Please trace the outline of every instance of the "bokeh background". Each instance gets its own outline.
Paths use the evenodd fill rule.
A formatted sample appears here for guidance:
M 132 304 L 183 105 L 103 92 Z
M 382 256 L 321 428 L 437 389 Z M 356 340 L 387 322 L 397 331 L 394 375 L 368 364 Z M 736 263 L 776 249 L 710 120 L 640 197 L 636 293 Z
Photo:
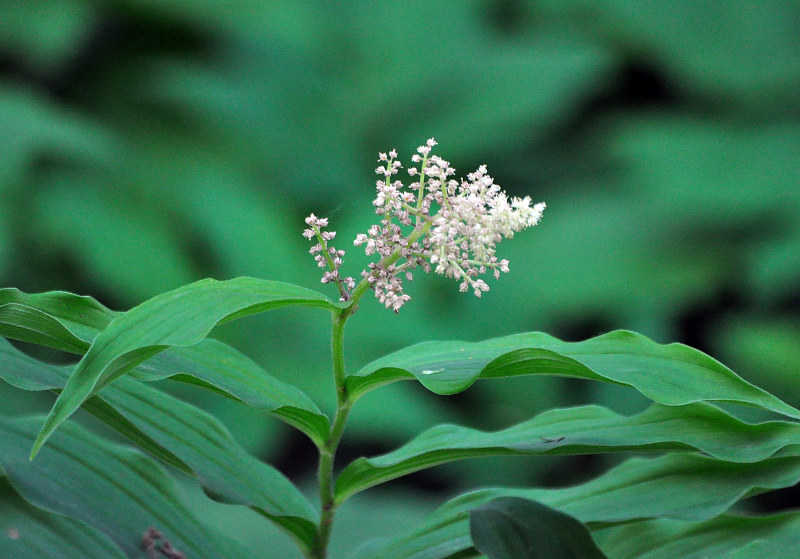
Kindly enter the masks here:
M 553 1 L 493 0 L 372 2 L 121 0 L 31 0 L 0 3 L 0 274 L 3 284 L 31 292 L 59 289 L 92 295 L 111 308 L 124 310 L 158 293 L 207 276 L 222 279 L 245 275 L 282 280 L 324 291 L 301 233 L 305 214 L 329 216 L 341 249 L 375 220 L 372 210 L 377 152 L 396 148 L 405 160 L 430 136 L 440 141 L 438 150 L 463 176 L 483 163 L 506 191 L 549 204 L 541 225 L 499 246 L 513 268 L 479 301 L 444 278 L 417 276 L 408 291 L 414 299 L 396 316 L 367 299 L 349 325 L 347 359 L 354 369 L 387 352 L 427 339 L 479 339 L 539 329 L 575 341 L 618 328 L 635 329 L 661 342 L 680 341 L 702 349 L 797 407 L 800 401 L 800 7 L 795 1 Z M 424 428 L 446 420 L 489 430 L 508 426 L 549 407 L 595 402 L 629 413 L 644 404 L 627 391 L 554 379 L 526 379 L 477 385 L 462 395 L 436 399 L 411 382 L 387 387 L 359 401 L 341 458 L 390 450 Z M 610 459 L 514 459 L 479 460 L 435 469 L 355 498 L 343 508 L 333 541 L 336 556 L 352 550 L 351 538 L 387 535 L 414 524 L 447 496 L 480 483 L 555 486 L 587 479 L 606 469 Z M 330 410 L 329 322 L 320 311 L 280 310 L 218 328 L 214 335 L 240 348 L 277 376 L 297 384 Z M 216 413 L 247 448 L 305 486 L 312 483 L 316 457 L 310 443 L 282 425 L 230 402 L 165 383 L 173 391 Z M 221 506 L 208 508 L 209 517 L 266 556 L 293 557 L 288 539 L 255 517 Z M 797 494 L 788 489 L 753 508 L 796 505 Z M 351 246 L 344 270 L 356 276 L 368 260 Z M 15 395 L 0 393 L 0 405 L 13 408 Z

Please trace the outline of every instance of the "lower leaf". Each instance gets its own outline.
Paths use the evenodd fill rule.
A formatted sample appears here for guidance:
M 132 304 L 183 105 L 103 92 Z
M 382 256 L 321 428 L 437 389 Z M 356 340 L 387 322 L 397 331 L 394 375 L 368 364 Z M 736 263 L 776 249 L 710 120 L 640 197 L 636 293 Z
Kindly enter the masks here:
M 0 484 L 0 557 L 18 559 L 73 559 L 77 557 L 102 557 L 106 559 L 125 559 L 125 555 L 111 540 L 99 531 L 80 522 L 41 510 L 29 504 L 13 492 L 4 479 Z
M 656 520 L 608 529 L 598 535 L 602 548 L 614 559 L 699 559 L 711 557 L 725 559 L 796 559 L 800 546 L 800 513 L 794 512 L 764 517 L 748 517 L 725 515 L 706 522 L 697 524 L 668 520 Z
M 475 547 L 490 559 L 607 559 L 594 542 L 586 527 L 575 519 L 565 514 L 535 501 L 518 498 L 507 497 L 494 500 L 471 511 L 470 516 L 470 532 Z
M 245 559 L 249 556 L 239 545 L 200 522 L 183 499 L 181 490 L 157 463 L 134 450 L 105 442 L 77 425 L 67 423 L 53 438 L 53 443 L 44 450 L 37 461 L 29 462 L 28 449 L 38 430 L 42 418 L 7 418 L 0 416 L 0 461 L 11 483 L 24 499 L 37 507 L 80 521 L 102 532 L 128 557 L 142 556 L 142 537 L 149 528 L 156 528 L 165 534 L 174 548 L 195 559 Z

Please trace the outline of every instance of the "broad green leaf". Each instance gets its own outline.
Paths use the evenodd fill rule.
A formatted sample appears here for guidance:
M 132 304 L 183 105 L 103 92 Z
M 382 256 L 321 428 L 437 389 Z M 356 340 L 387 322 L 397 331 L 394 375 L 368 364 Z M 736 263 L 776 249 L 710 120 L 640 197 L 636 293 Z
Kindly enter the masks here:
M 705 521 L 721 514 L 742 498 L 768 490 L 790 487 L 800 481 L 800 460 L 794 457 L 772 458 L 755 464 L 726 462 L 692 454 L 672 454 L 654 459 L 636 458 L 630 459 L 597 478 L 581 485 L 559 489 L 521 488 L 486 488 L 462 494 L 447 502 L 431 515 L 423 526 L 377 545 L 372 553 L 363 554 L 359 559 L 403 559 L 409 557 L 439 559 L 471 549 L 472 543 L 469 534 L 469 510 L 501 497 L 517 497 L 536 500 L 576 518 L 593 528 L 652 518 L 668 518 L 694 522 Z
M 470 514 L 470 531 L 475 548 L 483 553 L 490 559 L 607 559 L 597 546 L 585 526 L 570 516 L 535 501 L 512 497 L 497 498 L 472 510 Z
M 227 281 L 203 280 L 157 296 L 134 308 L 115 319 L 94 340 L 88 351 L 76 367 L 67 384 L 54 405 L 32 449 L 31 456 L 35 455 L 59 424 L 71 415 L 92 394 L 144 361 L 171 346 L 190 346 L 203 340 L 215 325 L 240 317 L 288 305 L 316 306 L 332 310 L 339 308 L 323 295 L 294 285 L 251 278 L 239 278 Z
M 703 523 L 696 524 L 672 520 L 656 520 L 608 529 L 608 535 L 599 536 L 601 546 L 608 555 L 617 559 L 704 559 L 709 557 L 724 559 L 795 559 L 800 545 L 800 513 L 794 512 L 762 517 L 724 515 Z
M 137 451 L 108 443 L 74 424 L 66 424 L 35 463 L 28 459 L 28 449 L 38 429 L 39 418 L 10 419 L 0 416 L 0 462 L 12 484 L 24 499 L 35 506 L 85 523 L 103 532 L 128 556 L 141 556 L 140 541 L 146 530 L 152 526 L 165 533 L 175 548 L 194 558 L 213 558 L 228 559 L 249 557 L 237 545 L 208 526 L 202 525 L 185 503 L 180 488 L 157 464 Z
M 302 391 L 270 375 L 256 364 L 236 350 L 215 340 L 205 340 L 193 346 L 170 348 L 141 364 L 134 374 L 144 380 L 157 380 L 169 377 L 215 390 L 226 396 L 240 400 L 255 408 L 272 413 L 305 433 L 318 445 L 323 445 L 329 431 L 329 420 Z M 27 294 L 15 289 L 0 289 L 0 334 L 12 338 L 44 345 L 69 352 L 82 354 L 86 352 L 92 340 L 119 314 L 109 310 L 93 299 L 62 292 Z
M 85 353 L 96 334 L 107 326 L 118 315 L 91 298 L 64 292 L 51 292 L 35 294 L 27 294 L 13 288 L 0 289 L 0 335 L 46 346 L 73 353 Z
M 347 378 L 347 386 L 352 398 L 356 399 L 372 388 L 399 380 L 416 379 L 428 389 L 438 394 L 454 394 L 465 390 L 479 379 L 545 374 L 602 381 L 631 386 L 655 402 L 667 405 L 680 405 L 702 401 L 726 401 L 757 406 L 793 418 L 800 418 L 800 411 L 739 377 L 719 362 L 701 352 L 677 343 L 661 345 L 641 335 L 627 331 L 616 331 L 581 342 L 564 342 L 543 333 L 524 333 L 475 343 L 463 342 L 427 342 L 406 348 L 375 361 Z
M 130 374 L 134 377 L 144 380 L 155 380 L 167 378 L 201 386 L 241 401 L 254 408 L 271 413 L 299 429 L 311 438 L 317 446 L 322 446 L 327 439 L 330 428 L 329 420 L 309 397 L 299 389 L 272 376 L 250 359 L 233 348 L 213 339 L 207 339 L 193 346 L 172 348 L 143 363 Z
M 461 459 L 501 455 L 563 454 L 586 454 L 632 450 L 651 451 L 700 451 L 726 461 L 753 462 L 765 459 L 788 447 L 800 444 L 800 424 L 780 421 L 757 424 L 743 422 L 709 404 L 698 403 L 681 406 L 651 405 L 646 411 L 630 416 L 622 416 L 600 406 L 587 406 L 550 410 L 530 420 L 497 432 L 484 432 L 453 425 L 439 425 L 426 431 L 395 451 L 373 458 L 359 458 L 345 468 L 336 481 L 336 502 L 342 502 L 356 492 L 419 470 Z
M 93 396 L 85 402 L 84 409 L 101 421 L 107 424 L 140 448 L 166 463 L 187 474 L 193 475 L 193 469 L 174 454 L 150 437 L 122 414 L 104 400 L 98 396 Z M 66 374 L 61 384 L 66 383 Z
M 194 472 L 205 489 L 219 500 L 253 507 L 285 529 L 303 545 L 310 548 L 314 536 L 317 513 L 300 492 L 276 469 L 255 459 L 236 443 L 222 424 L 210 415 L 195 407 L 139 381 L 123 378 L 85 402 L 87 410 L 120 432 L 142 448 L 184 472 Z M 0 377 L 14 385 L 27 384 L 29 389 L 42 390 L 62 387 L 67 380 L 68 368 L 47 365 L 24 355 L 2 340 L 0 350 Z
M 795 457 L 776 457 L 756 463 L 731 463 L 694 454 L 672 454 L 656 458 L 631 458 L 591 481 L 572 487 L 553 489 L 529 488 L 485 488 L 466 493 L 449 501 L 437 510 L 433 517 L 442 519 L 463 517 L 472 508 L 499 497 L 510 496 L 535 500 L 562 511 L 586 523 L 599 526 L 653 518 L 667 518 L 697 522 L 710 519 L 723 513 L 739 500 L 765 491 L 790 487 L 800 481 L 800 461 Z
M 18 559 L 73 559 L 77 557 L 101 557 L 111 559 L 125 559 L 125 555 L 111 540 L 101 532 L 78 521 L 38 509 L 9 491 L 3 491 L 0 501 L 0 557 Z
M 223 501 L 251 506 L 284 528 L 309 548 L 314 538 L 317 513 L 296 487 L 277 470 L 246 453 L 232 438 L 225 427 L 210 415 L 192 406 L 142 383 L 129 379 L 121 379 L 99 395 L 139 429 L 191 467 L 204 487 L 217 498 Z

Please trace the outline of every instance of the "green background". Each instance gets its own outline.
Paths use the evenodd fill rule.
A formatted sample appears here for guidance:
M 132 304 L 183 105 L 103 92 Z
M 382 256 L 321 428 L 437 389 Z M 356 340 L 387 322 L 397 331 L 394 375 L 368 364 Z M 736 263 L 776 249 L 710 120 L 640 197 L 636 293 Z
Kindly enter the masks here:
M 369 260 L 349 242 L 378 218 L 372 212 L 377 152 L 397 148 L 404 162 L 431 135 L 462 177 L 484 162 L 503 189 L 549 204 L 541 225 L 498 247 L 512 268 L 481 300 L 459 292 L 455 281 L 418 275 L 406 290 L 414 299 L 396 316 L 367 297 L 350 323 L 346 356 L 352 369 L 405 345 L 429 339 L 481 339 L 537 329 L 574 341 L 617 328 L 634 329 L 661 342 L 681 341 L 704 350 L 796 407 L 800 403 L 800 9 L 796 2 L 452 1 L 364 2 L 122 0 L 118 1 L 32 0 L 0 3 L 0 273 L 3 284 L 31 292 L 60 289 L 94 296 L 112 308 L 124 310 L 160 292 L 206 277 L 222 279 L 245 275 L 288 281 L 325 292 L 301 231 L 307 213 L 329 216 L 338 247 L 348 249 L 343 271 L 356 276 Z M 446 421 L 492 430 L 518 422 L 545 408 L 595 401 L 628 413 L 642 407 L 629 393 L 580 382 L 523 379 L 477 385 L 462 395 L 441 399 L 408 382 L 372 393 L 356 406 L 341 458 L 389 450 L 427 426 Z M 607 467 L 608 459 L 485 459 L 444 467 L 357 497 L 343 509 L 333 546 L 341 552 L 353 548 L 348 539 L 395 532 L 433 508 L 445 496 L 480 483 L 560 485 L 589 478 Z M 221 327 L 215 335 L 239 347 L 276 375 L 297 384 L 330 410 L 329 321 L 322 311 L 281 310 Z M 315 459 L 311 443 L 274 421 L 206 394 L 170 387 L 218 415 L 245 446 L 301 483 L 311 483 Z M 254 545 L 264 536 L 281 556 L 288 541 L 257 518 L 221 506 L 208 514 Z M 0 391 L 0 408 L 22 413 L 32 404 Z M 797 495 L 784 491 L 786 504 L 797 503 Z

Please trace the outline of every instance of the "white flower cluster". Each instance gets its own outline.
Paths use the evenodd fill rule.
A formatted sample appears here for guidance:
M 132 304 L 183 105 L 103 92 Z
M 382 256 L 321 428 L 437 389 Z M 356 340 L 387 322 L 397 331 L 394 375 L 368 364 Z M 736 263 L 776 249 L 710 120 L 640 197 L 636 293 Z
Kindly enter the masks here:
M 397 312 L 410 298 L 403 290 L 402 277 L 410 281 L 416 268 L 429 272 L 433 263 L 436 272 L 460 281 L 460 291 L 472 290 L 477 297 L 490 288 L 479 276 L 491 269 L 496 279 L 509 269 L 507 260 L 498 260 L 495 254 L 496 243 L 538 223 L 545 208 L 544 202 L 531 205 L 531 198 L 508 197 L 487 173 L 485 164 L 461 182 L 451 179 L 455 172 L 448 162 L 430 152 L 437 142 L 430 138 L 411 159 L 420 166 L 410 168 L 407 173 L 415 180 L 406 187 L 395 177 L 402 166 L 395 151 L 379 154 L 380 165 L 375 172 L 383 177 L 376 184 L 375 213 L 382 217 L 380 223 L 372 226 L 366 234 L 359 234 L 354 241 L 355 246 L 364 246 L 367 255 L 379 254 L 379 261 L 371 263 L 362 275 L 375 292 L 381 303 Z M 338 270 L 343 252 L 327 247 L 326 243 L 336 233 L 320 232 L 319 228 L 327 226 L 327 219 L 319 219 L 312 214 L 305 222 L 312 227 L 303 233 L 309 240 L 316 235 L 321 241 L 311 251 L 321 268 L 328 264 L 331 271 L 325 274 L 323 282 L 336 281 L 345 301 L 349 293 L 342 285 L 352 289 L 352 278 L 339 279 Z M 438 213 L 430 215 L 435 203 Z
M 430 271 L 430 241 L 426 236 L 413 240 L 403 234 L 402 225 L 408 227 L 413 225 L 412 215 L 419 216 L 427 216 L 431 205 L 431 196 L 423 196 L 420 201 L 412 192 L 402 190 L 403 186 L 400 180 L 392 181 L 392 177 L 397 174 L 402 165 L 396 160 L 397 154 L 393 149 L 389 154 L 383 153 L 379 154 L 379 161 L 385 163 L 376 169 L 376 173 L 385 177 L 376 183 L 377 196 L 373 202 L 376 214 L 383 217 L 379 225 L 372 225 L 367 234 L 359 234 L 354 241 L 355 246 L 365 245 L 365 254 L 370 255 L 377 253 L 381 258 L 379 262 L 369 264 L 368 270 L 363 270 L 362 274 L 374 289 L 377 297 L 381 303 L 397 312 L 410 298 L 403 290 L 402 280 L 398 275 L 402 273 L 409 282 L 413 279 L 412 271 L 419 266 L 426 272 Z M 421 190 L 420 181 L 410 185 L 410 189 Z M 429 152 L 431 147 L 424 147 L 419 149 Z M 399 265 L 394 263 L 400 259 L 404 262 Z M 395 218 L 400 224 L 394 223 Z
M 333 282 L 338 286 L 341 295 L 340 301 L 348 300 L 350 291 L 355 287 L 355 280 L 351 277 L 340 278 L 339 269 L 343 261 L 345 250 L 338 250 L 327 243 L 335 237 L 336 231 L 322 231 L 323 228 L 328 226 L 328 218 L 319 218 L 312 213 L 304 221 L 310 228 L 303 230 L 303 236 L 310 240 L 316 236 L 318 243 L 309 250 L 320 268 L 330 268 L 324 272 L 321 280 L 324 284 Z
M 433 247 L 430 262 L 436 265 L 436 272 L 461 281 L 460 288 L 462 292 L 472 288 L 476 296 L 490 289 L 484 280 L 475 278 L 491 269 L 495 278 L 499 279 L 501 272 L 509 272 L 508 260 L 498 260 L 495 254 L 495 246 L 503 237 L 512 238 L 515 233 L 539 223 L 546 205 L 541 202 L 532 206 L 530 197 L 509 199 L 506 195 L 487 173 L 486 166 L 483 165 L 456 189 L 453 185 L 448 187 L 448 196 L 438 215 L 434 217 L 430 238 Z

